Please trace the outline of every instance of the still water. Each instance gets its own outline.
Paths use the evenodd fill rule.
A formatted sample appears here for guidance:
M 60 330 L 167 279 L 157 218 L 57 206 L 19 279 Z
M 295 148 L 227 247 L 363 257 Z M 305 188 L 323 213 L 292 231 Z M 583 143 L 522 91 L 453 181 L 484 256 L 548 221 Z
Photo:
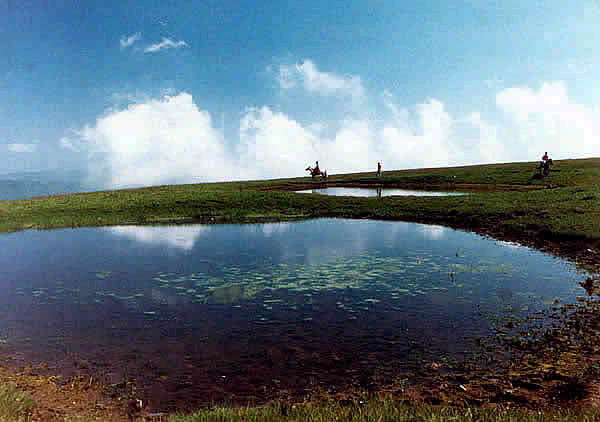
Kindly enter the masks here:
M 385 196 L 453 196 L 465 195 L 465 192 L 448 192 L 436 191 L 414 190 L 387 188 L 364 188 L 358 187 L 354 188 L 348 187 L 330 187 L 326 188 L 319 188 L 296 191 L 296 193 L 308 193 L 338 196 L 344 196 L 367 197 L 376 196 L 380 197 Z
M 318 219 L 303 222 L 243 225 L 132 226 L 24 232 L 0 235 L 0 339 L 21 357 L 34 362 L 44 361 L 68 374 L 86 369 L 103 374 L 110 384 L 131 376 L 137 380 L 139 394 L 150 400 L 153 409 L 190 408 L 215 401 L 245 403 L 276 397 L 282 391 L 300 396 L 312 388 L 359 384 L 374 375 L 386 382 L 430 361 L 471 356 L 477 337 L 489 334 L 489 315 L 505 311 L 530 313 L 557 300 L 568 302 L 584 292 L 577 282 L 586 277 L 565 261 L 526 248 L 443 227 L 399 222 L 333 219 Z

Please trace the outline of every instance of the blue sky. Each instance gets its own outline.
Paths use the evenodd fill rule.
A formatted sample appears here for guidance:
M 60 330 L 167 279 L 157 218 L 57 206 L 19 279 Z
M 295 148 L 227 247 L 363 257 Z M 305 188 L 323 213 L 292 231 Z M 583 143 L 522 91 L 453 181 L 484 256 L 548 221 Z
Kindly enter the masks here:
M 386 169 L 537 159 L 547 149 L 554 158 L 600 156 L 600 84 L 597 77 L 600 73 L 600 2 L 468 1 L 454 2 L 342 1 L 228 2 L 118 1 L 98 2 L 7 1 L 0 6 L 0 68 L 0 173 L 52 169 L 83 169 L 92 185 L 110 187 L 196 181 L 301 176 L 305 165 L 317 159 L 330 173 L 374 169 L 380 160 Z

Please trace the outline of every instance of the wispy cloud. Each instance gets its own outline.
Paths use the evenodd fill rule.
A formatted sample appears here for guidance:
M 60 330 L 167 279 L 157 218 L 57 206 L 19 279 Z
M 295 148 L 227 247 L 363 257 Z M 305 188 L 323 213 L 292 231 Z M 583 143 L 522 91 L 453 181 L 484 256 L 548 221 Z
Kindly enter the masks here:
M 8 144 L 7 147 L 9 152 L 20 153 L 32 153 L 36 151 L 37 150 L 37 146 L 38 145 L 34 144 L 12 143 L 14 144 Z
M 279 66 L 279 71 L 276 77 L 281 89 L 290 89 L 296 87 L 298 82 L 302 83 L 305 90 L 310 93 L 322 95 L 344 95 L 359 98 L 366 94 L 360 77 L 356 75 L 341 75 L 331 72 L 321 72 L 312 61 L 308 59 L 294 65 L 289 65 L 283 64 Z
M 79 152 L 80 150 L 75 144 L 75 142 L 71 139 L 65 136 L 66 137 L 62 137 L 59 141 L 59 145 L 61 149 L 64 149 L 69 150 L 75 152 Z
M 129 47 L 141 39 L 141 32 L 137 32 L 129 36 L 125 36 L 120 39 L 120 47 L 121 49 L 125 49 Z
M 144 52 L 148 53 L 152 53 L 157 52 L 164 49 L 176 48 L 180 48 L 189 45 L 183 40 L 178 41 L 174 41 L 168 38 L 163 37 L 161 42 L 151 45 L 145 48 Z

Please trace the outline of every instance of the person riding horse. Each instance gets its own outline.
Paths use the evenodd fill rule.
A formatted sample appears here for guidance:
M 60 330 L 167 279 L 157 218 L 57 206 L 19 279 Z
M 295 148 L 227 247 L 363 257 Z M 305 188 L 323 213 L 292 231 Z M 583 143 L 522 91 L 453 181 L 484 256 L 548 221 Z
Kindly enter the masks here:
M 551 167 L 553 164 L 553 160 L 549 157 L 547 152 L 545 152 L 540 163 L 539 164 L 536 168 L 537 169 L 539 174 L 545 176 L 549 174 L 551 169 Z
M 312 178 L 314 179 L 316 176 L 321 175 L 321 177 L 325 179 L 327 178 L 327 174 L 326 171 L 321 172 L 319 166 L 318 161 L 316 161 L 316 164 L 314 168 L 310 166 L 309 166 L 304 170 L 310 172 Z

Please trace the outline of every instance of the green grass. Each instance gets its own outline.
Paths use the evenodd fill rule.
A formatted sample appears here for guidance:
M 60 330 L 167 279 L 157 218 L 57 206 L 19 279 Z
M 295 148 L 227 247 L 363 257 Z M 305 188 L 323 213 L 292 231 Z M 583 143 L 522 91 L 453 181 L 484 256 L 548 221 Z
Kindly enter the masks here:
M 465 408 L 442 406 L 411 406 L 394 399 L 370 399 L 361 404 L 351 405 L 343 405 L 335 401 L 330 401 L 315 405 L 297 405 L 293 407 L 282 404 L 277 404 L 271 407 L 257 408 L 220 408 L 199 411 L 191 415 L 183 416 L 171 416 L 168 422 L 239 422 L 243 421 L 264 422 L 288 422 L 296 421 L 319 422 L 369 422 L 373 421 L 390 422 L 447 422 L 451 421 L 462 422 L 484 422 L 507 421 L 521 422 L 562 421 L 592 421 L 600 419 L 600 410 L 596 409 L 574 410 L 550 410 L 541 412 L 524 410 L 499 408 Z
M 600 239 L 600 159 L 560 161 L 554 166 L 559 172 L 542 179 L 534 179 L 534 183 L 546 183 L 553 188 L 523 191 L 513 190 L 489 190 L 465 196 L 441 197 L 401 197 L 371 198 L 331 197 L 320 195 L 295 194 L 292 190 L 310 182 L 309 178 L 185 185 L 176 185 L 53 196 L 26 200 L 0 201 L 0 231 L 8 232 L 34 228 L 45 228 L 186 222 L 248 222 L 276 220 L 291 218 L 338 217 L 392 219 L 463 226 L 500 227 L 504 230 L 535 235 L 542 230 L 560 236 L 576 236 L 592 239 Z M 377 180 L 385 184 L 401 184 L 408 180 L 432 181 L 455 173 L 457 183 L 510 183 L 518 187 L 534 174 L 534 162 L 498 165 L 392 172 Z M 330 182 L 372 184 L 373 175 L 332 175 Z
M 13 385 L 0 385 L 0 422 L 14 422 L 25 421 L 33 408 L 35 407 L 35 403 L 28 393 L 18 391 Z
M 536 162 L 509 163 L 426 169 L 407 170 L 384 172 L 383 178 L 376 178 L 374 172 L 331 176 L 331 181 L 342 180 L 346 182 L 352 181 L 365 184 L 367 181 L 387 183 L 424 184 L 441 184 L 455 182 L 459 184 L 492 184 L 546 186 L 550 184 L 557 186 L 577 186 L 598 183 L 600 182 L 600 159 L 596 158 L 588 159 L 566 160 L 555 161 L 552 174 L 543 178 L 534 178 Z

